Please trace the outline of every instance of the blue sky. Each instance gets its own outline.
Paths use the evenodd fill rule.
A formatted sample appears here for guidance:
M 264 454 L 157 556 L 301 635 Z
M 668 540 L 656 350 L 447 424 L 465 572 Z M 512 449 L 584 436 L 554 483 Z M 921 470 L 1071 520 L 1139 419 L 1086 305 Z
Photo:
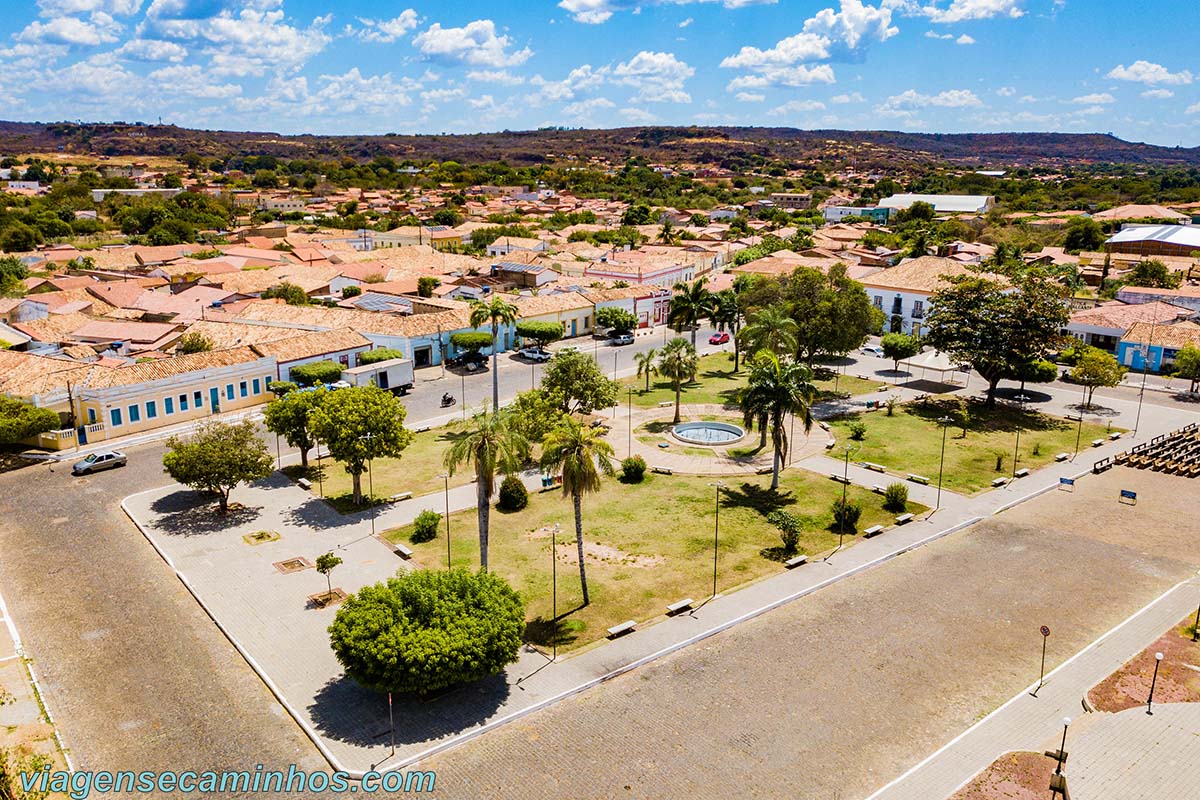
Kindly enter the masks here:
M 1132 10 L 1116 0 L 532 0 L 518 2 L 323 0 L 8 0 L 0 26 L 0 117 L 21 120 L 162 121 L 197 128 L 326 133 L 457 133 L 556 126 L 615 127 L 634 124 L 720 124 L 951 132 L 1052 130 L 1112 132 L 1126 139 L 1170 145 L 1200 146 L 1200 76 L 1178 0 L 1143 0 Z

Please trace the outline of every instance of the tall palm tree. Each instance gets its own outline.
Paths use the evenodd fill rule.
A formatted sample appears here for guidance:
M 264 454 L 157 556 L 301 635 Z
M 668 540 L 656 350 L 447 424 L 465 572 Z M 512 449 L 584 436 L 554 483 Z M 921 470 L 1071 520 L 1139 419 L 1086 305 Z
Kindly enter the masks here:
M 597 429 L 584 426 L 574 419 L 567 417 L 543 440 L 542 468 L 552 472 L 561 472 L 563 495 L 573 498 L 576 538 L 583 602 L 585 606 L 590 602 L 585 565 L 581 502 L 584 494 L 599 491 L 601 484 L 601 473 L 612 477 L 614 470 L 611 461 L 614 455 L 613 448 L 601 438 Z
M 732 289 L 727 289 L 713 295 L 713 300 L 710 312 L 710 320 L 718 331 L 728 331 L 733 341 L 734 347 L 735 364 L 734 371 L 739 371 L 740 346 L 738 336 L 743 318 L 743 314 L 738 294 Z
M 812 371 L 805 365 L 782 360 L 770 351 L 761 351 L 754 357 L 747 387 L 742 391 L 740 403 L 744 421 L 747 426 L 757 423 L 761 426 L 764 422 L 769 426 L 773 448 L 773 472 L 771 491 L 777 490 L 782 461 L 786 458 L 789 443 L 784 422 L 788 414 L 802 416 L 804 433 L 810 432 L 813 422 L 810 405 L 816 390 L 812 383 Z
M 760 309 L 749 318 L 746 326 L 739 332 L 742 343 L 751 358 L 762 350 L 778 356 L 794 353 L 797 348 L 798 325 L 781 303 Z
M 530 455 L 530 443 L 519 431 L 510 412 L 498 411 L 490 414 L 486 411 L 473 416 L 471 429 L 453 435 L 454 442 L 444 455 L 444 464 L 451 476 L 461 465 L 471 465 L 475 469 L 477 497 L 477 514 L 479 534 L 481 569 L 487 572 L 490 504 L 497 472 L 508 474 L 515 473 Z
M 671 299 L 669 317 L 670 324 L 678 333 L 686 327 L 691 327 L 691 342 L 693 349 L 696 345 L 696 328 L 701 320 L 709 316 L 712 302 L 712 293 L 706 288 L 707 278 L 700 278 L 689 284 L 680 281 L 673 288 L 676 293 Z
M 645 376 L 645 390 L 648 392 L 650 388 L 649 384 L 651 376 L 657 372 L 655 364 L 655 359 L 658 354 L 658 350 L 653 347 L 642 353 L 638 353 L 634 355 L 634 359 L 637 366 L 637 377 Z
M 670 381 L 675 392 L 675 406 L 674 423 L 680 423 L 681 384 L 693 380 L 698 370 L 698 357 L 694 346 L 681 337 L 675 337 L 663 349 L 658 361 L 657 368 L 658 373 Z
M 493 409 L 500 409 L 499 399 L 497 362 L 499 346 L 498 337 L 500 324 L 511 325 L 515 323 L 519 314 L 519 309 L 498 296 L 492 296 L 489 301 L 476 300 L 471 303 L 469 323 L 474 329 L 490 322 L 492 337 Z

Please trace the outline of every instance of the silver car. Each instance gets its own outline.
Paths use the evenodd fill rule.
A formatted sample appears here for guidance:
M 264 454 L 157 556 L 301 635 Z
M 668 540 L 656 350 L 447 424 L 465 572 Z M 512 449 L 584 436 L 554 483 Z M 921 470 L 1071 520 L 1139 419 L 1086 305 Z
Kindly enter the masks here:
M 84 475 L 112 468 L 121 467 L 127 464 L 126 455 L 119 451 L 113 450 L 111 451 L 103 451 L 91 454 L 83 460 L 73 465 L 72 471 L 75 476 Z

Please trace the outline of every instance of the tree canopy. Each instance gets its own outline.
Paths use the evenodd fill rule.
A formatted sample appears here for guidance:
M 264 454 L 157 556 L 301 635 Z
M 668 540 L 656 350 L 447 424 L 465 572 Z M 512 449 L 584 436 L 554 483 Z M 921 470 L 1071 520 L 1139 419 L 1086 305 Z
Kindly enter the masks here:
M 388 360 L 404 358 L 405 356 L 402 351 L 392 348 L 380 348 L 368 351 L 359 354 L 358 359 L 359 365 L 368 365 Z
M 338 382 L 345 367 L 338 362 L 327 360 L 323 360 L 299 365 L 290 369 L 289 376 L 294 382 L 303 387 Z
M 221 513 L 227 511 L 229 494 L 240 483 L 258 480 L 268 477 L 273 469 L 273 460 L 266 445 L 258 436 L 255 423 L 248 420 L 239 423 L 207 422 L 201 425 L 191 437 L 173 436 L 166 441 L 167 451 L 163 457 L 163 465 L 168 474 L 177 482 L 217 496 Z
M 333 458 L 342 464 L 353 480 L 353 500 L 357 504 L 362 502 L 361 478 L 370 460 L 385 457 L 398 458 L 411 441 L 412 433 L 403 427 L 407 408 L 391 393 L 373 386 L 340 389 L 329 393 L 309 416 L 310 428 L 316 439 L 325 444 Z
M 61 424 L 59 415 L 51 410 L 37 407 L 17 399 L 0 395 L 0 444 L 13 444 L 45 432 L 59 428 Z
M 271 401 L 264 410 L 264 422 L 267 430 L 284 438 L 290 446 L 295 447 L 300 451 L 302 467 L 308 468 L 308 453 L 316 443 L 310 427 L 310 416 L 313 410 L 321 405 L 328 393 L 324 388 L 310 390 L 289 392 Z
M 597 409 L 611 407 L 617 402 L 619 384 L 606 376 L 595 361 L 589 356 L 577 350 L 564 350 L 555 354 L 546 365 L 541 385 L 561 399 L 563 412 L 572 413 L 589 413 Z
M 611 306 L 598 309 L 596 313 L 596 319 L 597 325 L 603 328 L 610 328 L 616 333 L 630 333 L 638 326 L 638 318 L 634 313 L 625 309 Z
M 521 321 L 516 324 L 515 328 L 517 335 L 525 339 L 534 341 L 539 347 L 543 347 L 562 338 L 564 334 L 564 328 L 560 323 L 547 321 Z

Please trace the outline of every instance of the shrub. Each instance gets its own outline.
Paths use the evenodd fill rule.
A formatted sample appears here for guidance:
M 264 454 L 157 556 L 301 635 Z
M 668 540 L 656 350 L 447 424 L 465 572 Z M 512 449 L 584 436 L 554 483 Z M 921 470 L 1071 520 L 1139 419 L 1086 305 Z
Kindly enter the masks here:
M 367 365 L 393 359 L 404 358 L 404 352 L 393 348 L 380 348 L 360 353 L 358 357 L 358 361 L 359 365 Z
M 342 297 L 346 299 L 362 295 L 362 290 L 360 286 L 354 285 L 347 285 L 342 290 Z
M 413 543 L 421 543 L 430 541 L 436 538 L 442 517 L 439 513 L 428 509 L 421 512 L 413 522 L 413 532 L 410 538 Z
M 836 531 L 855 532 L 862 512 L 861 506 L 849 500 L 844 501 L 840 498 L 834 502 L 832 508 L 834 519 L 834 526 Z
M 513 512 L 522 510 L 528 506 L 528 491 L 520 478 L 515 475 L 507 475 L 501 484 L 498 497 L 497 508 L 503 511 Z
M 862 422 L 856 421 L 849 424 L 850 438 L 853 440 L 860 441 L 864 439 L 866 434 L 867 428 L 866 424 Z
M 643 480 L 647 465 L 643 457 L 636 455 L 624 459 L 621 464 L 623 480 L 630 483 L 638 483 Z
M 319 384 L 333 383 L 339 380 L 344 367 L 335 361 L 323 360 L 325 361 L 310 362 L 291 368 L 289 377 L 296 383 L 303 387 Z
M 887 486 L 885 490 L 883 506 L 886 510 L 897 512 L 902 512 L 906 511 L 908 498 L 908 487 L 901 483 L 896 482 Z
M 800 522 L 796 516 L 785 511 L 772 511 L 767 518 L 768 522 L 780 529 L 781 540 L 785 554 L 790 555 L 795 553 L 798 547 L 800 532 Z

